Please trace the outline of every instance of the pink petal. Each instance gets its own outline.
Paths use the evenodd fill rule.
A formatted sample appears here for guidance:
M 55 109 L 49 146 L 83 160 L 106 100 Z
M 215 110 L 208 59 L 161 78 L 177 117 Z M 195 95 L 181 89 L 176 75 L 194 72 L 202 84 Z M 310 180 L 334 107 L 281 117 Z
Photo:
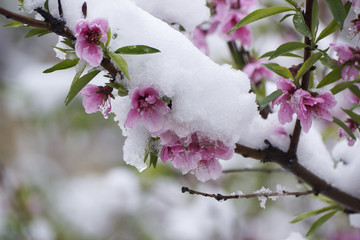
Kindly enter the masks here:
M 87 47 L 89 48 L 85 48 L 83 54 L 83 59 L 85 59 L 91 66 L 95 67 L 99 66 L 102 60 L 103 56 L 103 55 L 101 47 L 94 44 L 91 44 Z
M 292 108 L 288 103 L 284 102 L 282 104 L 278 113 L 278 118 L 280 123 L 284 125 L 285 123 L 290 122 L 292 121 L 292 117 L 294 113 L 293 109 Z
M 219 178 L 221 176 L 222 172 L 222 168 L 219 162 L 215 159 L 212 159 L 208 160 L 203 160 L 198 163 L 198 167 L 196 168 L 195 173 L 197 179 L 202 182 L 208 181 L 209 179 L 213 179 L 215 180 Z
M 139 113 L 137 109 L 131 109 L 128 114 L 125 122 L 125 126 L 132 129 L 137 125 L 140 118 L 140 117 Z

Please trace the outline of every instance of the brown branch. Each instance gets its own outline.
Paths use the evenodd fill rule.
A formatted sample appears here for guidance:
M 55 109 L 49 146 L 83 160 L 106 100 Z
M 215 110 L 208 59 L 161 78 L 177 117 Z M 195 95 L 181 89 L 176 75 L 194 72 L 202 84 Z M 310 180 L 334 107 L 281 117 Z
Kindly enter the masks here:
M 297 118 L 296 122 L 291 139 L 288 151 L 288 154 L 292 156 L 296 155 L 298 145 L 301 133 L 301 127 L 300 122 Z M 304 17 L 307 26 L 310 30 L 311 32 L 312 28 L 312 14 L 313 0 L 306 0 L 306 7 Z M 308 88 L 312 68 L 311 68 L 302 76 L 301 88 L 307 90 Z M 310 47 L 306 47 L 304 50 L 304 57 L 303 61 L 305 64 L 305 62 L 309 57 L 310 59 L 312 49 Z M 307 37 L 305 37 L 305 44 L 311 46 L 312 44 L 311 40 Z
M 349 209 L 351 209 L 356 212 L 360 212 L 360 199 L 353 196 L 345 192 L 344 192 L 328 183 L 323 179 L 311 172 L 303 166 L 298 162 L 296 157 L 289 155 L 279 149 L 274 147 L 268 142 L 268 147 L 264 149 L 253 149 L 237 144 L 235 152 L 244 156 L 245 157 L 250 157 L 259 160 L 263 162 L 273 162 L 278 164 L 296 176 L 303 181 L 310 185 L 316 194 L 322 194 L 328 197 Z
M 65 26 L 65 23 L 61 20 L 56 19 L 50 14 L 46 12 L 39 8 L 35 10 L 44 17 L 46 21 L 41 21 L 30 18 L 7 10 L 3 8 L 0 8 L 0 15 L 4 15 L 7 18 L 20 22 L 29 26 L 36 27 L 48 30 L 62 36 L 74 41 L 77 39 L 71 30 Z M 109 58 L 104 57 L 100 65 L 109 72 L 111 76 L 115 78 L 117 74 L 121 74 L 119 75 L 122 76 L 121 72 L 113 65 Z
M 244 199 L 264 197 L 268 198 L 272 197 L 289 196 L 293 196 L 297 197 L 312 194 L 314 193 L 314 191 L 294 192 L 283 191 L 279 193 L 280 192 L 262 193 L 242 194 L 225 195 L 219 194 L 214 194 L 202 192 L 190 189 L 187 187 L 182 187 L 182 193 L 186 193 L 193 194 L 216 199 L 218 201 L 225 201 L 231 199 Z

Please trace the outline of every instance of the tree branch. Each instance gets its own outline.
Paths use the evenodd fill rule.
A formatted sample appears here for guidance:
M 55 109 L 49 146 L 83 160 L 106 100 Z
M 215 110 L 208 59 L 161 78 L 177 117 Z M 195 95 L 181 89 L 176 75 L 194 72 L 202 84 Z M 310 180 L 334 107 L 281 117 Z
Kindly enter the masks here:
M 299 143 L 299 139 L 301 134 L 301 127 L 299 119 L 297 119 L 296 122 L 291 139 L 288 151 L 289 156 L 290 155 L 296 155 L 298 143 Z M 313 0 L 306 0 L 306 7 L 304 17 L 306 24 L 310 30 L 311 32 L 312 28 L 312 14 Z M 302 76 L 301 88 L 307 90 L 309 85 L 310 75 L 312 70 L 311 68 Z M 312 48 L 306 47 L 304 50 L 304 57 L 303 61 L 305 64 L 305 62 L 311 55 Z M 311 46 L 312 44 L 311 40 L 307 37 L 305 37 L 305 44 Z
M 45 21 L 41 21 L 37 20 L 12 12 L 0 7 L 0 15 L 4 15 L 7 18 L 20 22 L 29 26 L 45 29 L 67 38 L 73 41 L 76 41 L 76 38 L 72 31 L 68 28 L 62 20 L 56 19 L 50 14 L 46 12 L 41 9 L 36 9 L 45 19 Z M 108 58 L 103 58 L 102 63 L 101 61 L 101 66 L 109 72 L 111 76 L 115 78 L 118 73 L 122 76 L 120 71 L 116 68 Z
M 254 149 L 238 144 L 236 145 L 235 152 L 244 156 L 245 157 L 250 157 L 261 161 L 262 162 L 273 162 L 278 164 L 284 168 L 312 187 L 313 191 L 317 194 L 322 194 L 343 205 L 347 208 L 351 209 L 356 212 L 360 212 L 360 199 L 353 196 L 345 192 L 344 192 L 328 183 L 323 179 L 311 172 L 303 166 L 298 162 L 296 156 L 290 155 L 288 153 L 284 152 L 279 149 L 274 147 L 267 141 L 268 147 L 264 149 Z
M 212 194 L 198 191 L 190 189 L 187 187 L 182 187 L 182 193 L 187 193 L 192 194 L 213 198 L 219 201 L 225 201 L 231 199 L 239 199 L 246 198 L 244 199 L 255 198 L 264 197 L 268 198 L 272 197 L 289 196 L 293 196 L 297 197 L 312 194 L 315 192 L 313 191 L 296 192 L 292 192 L 284 191 L 280 192 L 262 193 L 242 194 L 225 195 L 219 194 Z

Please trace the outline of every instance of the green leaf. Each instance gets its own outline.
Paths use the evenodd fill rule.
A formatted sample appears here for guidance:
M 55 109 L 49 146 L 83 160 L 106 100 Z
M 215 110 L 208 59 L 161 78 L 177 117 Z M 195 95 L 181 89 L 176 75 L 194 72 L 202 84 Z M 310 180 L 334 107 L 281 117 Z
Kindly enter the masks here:
M 35 29 L 31 29 L 25 36 L 25 38 L 29 38 L 33 36 L 35 36 L 40 37 L 49 33 L 51 33 L 48 30 L 40 28 L 33 28 Z
M 148 46 L 142 45 L 134 45 L 132 46 L 127 46 L 120 48 L 115 51 L 115 53 L 122 54 L 130 54 L 134 55 L 143 54 L 149 54 L 161 52 L 159 50 Z
M 75 45 L 70 39 L 66 38 L 65 39 L 61 41 L 63 43 L 73 49 L 75 48 Z
M 80 78 L 77 78 L 75 77 L 73 82 L 71 86 L 68 94 L 65 100 L 65 104 L 68 105 L 79 92 L 101 71 L 99 70 L 92 70 L 94 71 L 90 71 L 86 74 Z
M 280 45 L 274 52 L 269 59 L 270 60 L 271 60 L 285 53 L 286 53 L 297 50 L 302 49 L 306 47 L 308 47 L 309 46 L 305 44 L 300 42 L 287 42 L 287 43 Z
M 280 24 L 282 22 L 289 17 L 293 16 L 295 14 L 287 14 L 282 18 L 281 19 L 279 22 Z
M 349 89 L 359 100 L 360 98 L 360 92 L 359 88 L 355 85 L 353 85 L 349 87 Z
M 50 12 L 49 7 L 49 0 L 46 0 L 44 4 L 44 7 L 47 12 Z
M 297 217 L 289 223 L 296 223 L 303 220 L 316 215 L 326 212 L 331 210 L 338 209 L 338 205 L 336 205 L 335 204 L 323 208 L 314 210 L 312 211 L 301 213 L 296 215 Z
M 339 29 L 339 25 L 337 23 L 335 19 L 319 34 L 319 35 L 317 39 L 316 38 L 316 43 L 322 39 L 326 37 L 334 32 Z M 346 17 L 350 9 L 351 5 L 352 4 L 348 1 L 345 5 Z
M 228 33 L 229 34 L 235 31 L 239 28 L 248 24 L 259 20 L 270 16 L 278 14 L 283 12 L 294 11 L 294 9 L 287 7 L 269 7 L 271 8 L 259 9 L 252 12 L 246 16 L 233 27 Z
M 314 222 L 311 226 L 309 230 L 306 235 L 306 237 L 308 237 L 310 236 L 319 228 L 333 216 L 337 211 L 337 210 L 333 211 L 332 211 L 324 215 Z
M 284 0 L 287 2 L 295 8 L 299 7 L 298 6 L 298 5 L 295 1 L 291 0 Z
M 265 64 L 262 64 L 270 70 L 282 77 L 289 79 L 294 79 L 294 78 L 289 69 L 285 67 L 278 65 L 280 64 L 274 63 L 269 63 Z
M 57 64 L 50 68 L 43 71 L 43 73 L 50 73 L 58 70 L 62 70 L 70 68 L 76 66 L 79 61 L 79 59 L 77 58 L 75 59 L 67 59 Z
M 360 115 L 357 114 L 350 110 L 344 109 L 342 108 L 343 111 L 355 122 L 359 125 L 360 125 Z
M 128 66 L 125 60 L 119 55 L 115 53 L 111 52 L 109 52 L 109 55 L 111 58 L 113 60 L 120 70 L 121 70 L 128 80 L 130 80 L 129 76 L 128 67 Z
M 298 11 L 294 16 L 293 19 L 293 23 L 295 27 L 296 30 L 303 35 L 309 38 L 310 39 L 312 39 L 312 34 L 307 26 L 303 15 L 302 12 Z
M 319 21 L 318 15 L 319 11 L 319 8 L 318 1 L 316 0 L 313 1 L 312 12 L 312 16 L 311 33 L 314 34 L 312 35 L 316 37 L 318 29 Z
M 279 56 L 289 57 L 304 58 L 296 54 L 290 53 L 284 53 Z M 266 53 L 261 56 L 260 58 L 271 57 L 274 53 L 276 51 L 270 51 Z
M 23 4 L 23 0 L 18 0 L 20 4 Z
M 261 111 L 268 105 L 276 98 L 282 94 L 283 92 L 283 91 L 279 89 L 275 91 L 266 97 L 265 98 L 261 103 L 259 107 L 260 112 Z
M 331 11 L 334 18 L 334 19 L 342 31 L 343 27 L 343 24 L 347 15 L 346 12 L 346 11 L 342 2 L 342 0 L 326 0 L 327 3 Z
M 2 26 L 4 27 L 28 27 L 26 26 L 22 23 L 15 21 L 12 22 L 8 24 L 4 25 Z
M 343 122 L 339 119 L 335 117 L 333 117 L 333 122 L 339 126 L 343 129 L 344 129 L 347 134 L 353 139 L 356 140 L 356 137 L 355 136 L 348 126 Z
M 111 30 L 110 27 L 107 33 L 107 37 L 106 48 L 109 44 L 111 39 Z
M 300 68 L 297 74 L 296 79 L 297 80 L 298 80 L 314 65 L 319 59 L 322 55 L 323 54 L 319 52 L 310 56 L 304 63 Z
M 121 84 L 117 82 L 112 82 L 114 83 L 106 83 L 106 85 L 107 85 L 117 90 L 118 90 L 118 95 L 123 97 L 128 95 L 128 90 Z
M 342 78 L 341 74 L 343 66 L 344 65 L 341 65 L 333 70 L 324 77 L 316 87 L 316 88 L 320 88 L 335 82 Z
M 331 91 L 333 95 L 335 95 L 344 90 L 352 86 L 355 82 L 356 81 L 351 81 L 347 82 L 342 82 L 338 84 L 331 89 L 329 90 Z
M 149 165 L 154 167 L 155 169 L 157 164 L 158 158 L 158 156 L 152 153 L 150 153 L 150 161 Z

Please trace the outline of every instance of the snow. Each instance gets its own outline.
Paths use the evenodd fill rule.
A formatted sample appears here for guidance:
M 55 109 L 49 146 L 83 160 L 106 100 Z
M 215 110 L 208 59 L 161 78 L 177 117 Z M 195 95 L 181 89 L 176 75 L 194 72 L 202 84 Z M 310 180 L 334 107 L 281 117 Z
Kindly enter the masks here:
M 210 10 L 206 6 L 206 0 L 199 0 L 195 1 L 191 0 L 154 0 L 150 1 L 146 0 L 135 0 L 135 2 L 139 7 L 153 15 L 153 16 L 163 20 L 168 23 L 177 23 L 182 25 L 186 30 L 190 32 L 194 30 L 196 26 L 209 19 L 210 15 Z
M 351 226 L 356 228 L 360 228 L 360 214 L 358 213 L 356 214 L 350 214 L 349 216 L 350 224 Z
M 302 237 L 302 235 L 300 233 L 296 232 L 292 232 L 288 238 L 285 239 L 288 240 L 306 240 L 306 238 Z

